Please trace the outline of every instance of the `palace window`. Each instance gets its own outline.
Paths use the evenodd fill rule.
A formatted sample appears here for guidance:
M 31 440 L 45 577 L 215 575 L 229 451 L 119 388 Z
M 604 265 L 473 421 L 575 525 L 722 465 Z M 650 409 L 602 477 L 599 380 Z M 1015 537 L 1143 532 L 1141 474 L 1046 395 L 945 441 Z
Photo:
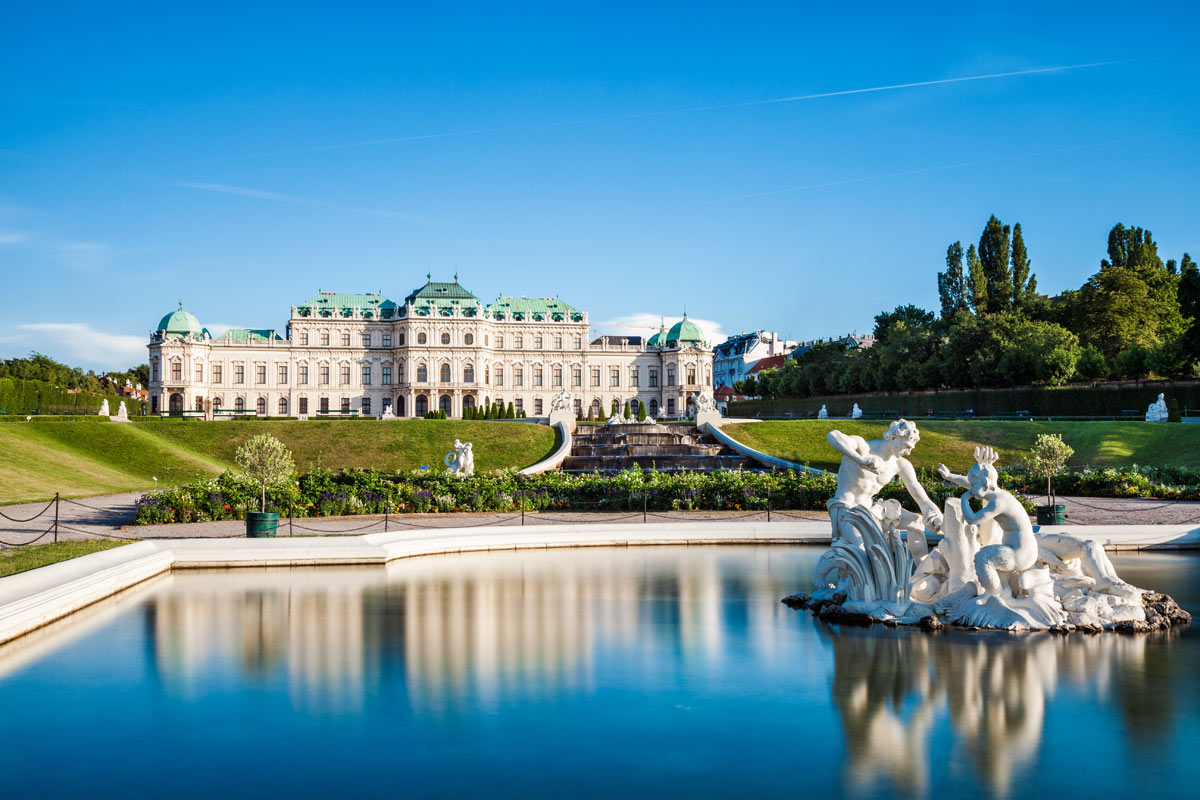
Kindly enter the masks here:
M 347 365 L 341 367 L 340 372 L 340 381 L 341 385 L 350 385 L 350 367 Z
M 299 414 L 304 415 L 308 414 L 308 397 L 300 397 L 299 400 Z
M 523 398 L 516 398 L 514 403 L 516 412 L 520 412 L 524 410 L 523 403 Z
M 267 369 L 265 365 L 256 365 L 255 367 L 256 385 L 265 385 L 267 380 Z
M 601 385 L 601 371 L 599 367 L 593 367 L 591 370 L 591 386 L 597 387 Z
M 636 368 L 631 368 L 631 387 L 640 387 L 639 376 L 639 370 Z
M 514 370 L 514 386 L 523 386 L 523 368 L 517 366 Z
M 514 349 L 523 349 L 523 335 L 514 335 Z
M 428 381 L 428 371 L 426 365 L 422 363 L 418 365 L 417 369 L 416 378 L 417 382 L 424 383 Z
M 472 364 L 468 364 L 464 366 L 463 373 L 463 382 L 468 383 L 474 383 L 474 368 Z
M 363 396 L 361 403 L 361 408 L 362 414 L 367 415 L 371 414 L 371 401 L 370 397 Z
M 278 365 L 277 370 L 278 385 L 285 386 L 288 384 L 288 365 Z
M 620 387 L 620 368 L 612 368 L 610 371 L 610 387 Z
M 343 347 L 350 347 L 350 335 L 348 332 L 344 332 L 341 337 L 341 343 Z
M 308 365 L 298 365 L 298 384 L 303 385 L 307 385 L 308 381 Z
M 535 415 L 541 415 L 543 412 L 543 402 L 541 398 L 535 398 L 534 403 L 534 411 Z
M 574 344 L 575 349 L 583 349 L 583 342 L 582 337 L 575 337 Z
M 658 388 L 658 370 L 654 368 L 649 369 L 648 384 L 649 388 Z
M 204 411 L 204 401 L 202 397 L 197 397 L 195 404 L 195 411 Z
M 502 366 L 497 365 L 495 368 L 495 386 L 504 386 L 504 370 Z
M 214 412 L 219 410 L 222 406 L 222 398 L 219 396 L 213 398 L 212 403 L 212 407 Z
M 203 363 L 198 361 L 195 365 L 195 382 L 203 382 Z
M 362 342 L 362 346 L 369 348 L 371 345 L 371 333 L 361 333 Z
M 330 368 L 327 366 L 321 366 L 319 369 L 319 383 L 322 385 L 328 385 L 330 382 Z
M 245 400 L 241 397 L 237 397 L 234 404 L 235 410 L 245 410 Z
M 668 367 L 667 372 L 666 385 L 669 387 L 676 385 L 676 375 L 674 367 Z
M 497 343 L 496 347 L 501 350 L 504 346 L 504 338 L 502 334 L 497 334 Z
M 696 369 L 692 366 L 687 367 L 687 382 L 689 386 L 694 386 L 696 383 Z
M 391 385 L 392 381 L 392 368 L 389 364 L 382 366 L 382 385 Z
M 287 416 L 288 412 L 288 403 L 287 398 L 281 397 L 278 402 L 278 414 L 281 416 Z
M 235 384 L 244 384 L 245 380 L 244 369 L 245 371 L 244 365 L 239 364 L 234 367 L 234 379 Z
M 392 335 L 388 333 L 384 333 L 382 336 L 382 346 L 387 348 L 392 346 Z
M 563 385 L 563 371 L 561 367 L 554 367 L 552 373 L 553 386 L 560 387 Z
M 556 336 L 554 339 L 554 348 L 560 350 L 562 349 L 563 341 L 561 336 Z
M 329 412 L 329 399 L 325 397 L 321 397 L 319 401 L 318 406 L 318 410 L 322 412 Z
M 330 342 L 330 336 L 328 332 L 323 332 L 321 335 L 321 346 L 329 346 Z
M 309 342 L 308 339 L 308 332 L 303 332 L 299 334 L 299 344 L 302 346 L 307 346 Z
M 535 387 L 539 387 L 543 386 L 543 369 L 540 367 L 535 367 L 533 371 L 533 384 Z
M 572 370 L 572 387 L 582 387 L 582 371 L 580 367 L 574 367 Z
M 543 347 L 543 338 L 540 334 L 534 337 L 534 349 L 541 350 Z
M 177 361 L 171 362 L 171 377 L 173 381 L 182 381 L 182 367 L 181 362 Z
M 222 383 L 222 377 L 223 367 L 219 364 L 211 366 L 213 383 L 218 385 Z
M 489 338 L 490 338 L 488 334 L 485 334 L 484 339 L 484 347 L 489 346 Z
M 371 366 L 362 366 L 362 385 L 367 386 L 371 385 Z
M 578 417 L 582 416 L 582 400 L 579 398 L 574 398 L 574 412 L 577 418 Z
M 468 346 L 473 345 L 474 339 L 473 334 L 469 333 L 464 334 L 464 344 Z
M 404 346 L 405 344 L 405 334 L 401 333 L 399 336 L 398 341 L 398 345 L 400 346 Z
M 668 399 L 667 404 L 667 412 L 668 416 L 675 416 L 676 412 L 676 405 L 674 399 Z
M 159 363 L 157 359 L 152 359 L 151 368 L 151 379 L 153 383 L 159 381 Z
M 256 402 L 256 413 L 260 416 L 265 416 L 267 412 L 267 402 L 265 397 L 259 397 Z
M 485 368 L 484 383 L 486 385 L 490 385 L 490 367 L 485 364 Z
M 418 333 L 417 342 L 419 344 L 427 344 L 427 335 L 423 332 Z
M 350 398 L 342 398 L 341 403 L 341 410 L 344 412 L 348 412 L 350 409 Z
M 451 366 L 447 363 L 443 363 L 439 369 L 439 381 L 442 383 L 451 383 Z
M 442 345 L 449 345 L 451 341 L 451 335 L 447 332 L 442 332 L 440 339 Z

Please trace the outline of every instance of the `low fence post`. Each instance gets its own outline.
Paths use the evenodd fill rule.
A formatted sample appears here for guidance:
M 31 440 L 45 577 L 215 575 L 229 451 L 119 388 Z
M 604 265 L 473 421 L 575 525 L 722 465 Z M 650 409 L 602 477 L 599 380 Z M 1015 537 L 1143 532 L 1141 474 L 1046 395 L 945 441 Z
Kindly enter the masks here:
M 54 531 L 54 542 L 58 543 L 59 513 L 59 507 L 60 493 L 56 492 L 55 501 Z
M 643 493 L 643 523 L 646 524 L 648 520 L 647 519 L 647 497 L 648 493 L 644 489 Z
M 388 532 L 390 510 L 391 494 L 392 493 L 388 492 L 385 498 L 385 525 L 384 532 Z
M 767 521 L 770 522 L 771 518 L 771 487 L 768 483 L 767 492 Z
M 293 524 L 294 512 L 294 498 L 289 498 L 289 538 L 294 536 Z
M 525 524 L 525 497 L 522 493 L 521 502 L 521 525 L 524 526 Z

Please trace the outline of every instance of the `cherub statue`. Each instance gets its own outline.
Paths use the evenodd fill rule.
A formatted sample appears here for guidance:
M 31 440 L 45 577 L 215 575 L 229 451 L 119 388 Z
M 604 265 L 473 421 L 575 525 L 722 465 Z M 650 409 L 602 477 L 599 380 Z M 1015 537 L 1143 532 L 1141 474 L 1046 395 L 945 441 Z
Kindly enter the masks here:
M 458 477 L 466 477 L 472 475 L 474 470 L 473 459 L 473 448 L 470 442 L 464 443 L 455 439 L 453 452 L 447 453 L 444 458 L 445 465 L 452 474 Z

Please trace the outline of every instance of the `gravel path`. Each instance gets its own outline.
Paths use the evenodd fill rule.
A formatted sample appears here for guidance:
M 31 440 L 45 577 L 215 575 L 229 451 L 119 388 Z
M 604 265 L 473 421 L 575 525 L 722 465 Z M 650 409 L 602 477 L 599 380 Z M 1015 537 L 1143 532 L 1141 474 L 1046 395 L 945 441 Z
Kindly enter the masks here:
M 60 500 L 58 511 L 58 540 L 236 537 L 244 535 L 244 522 L 236 521 L 132 527 L 135 504 L 141 493 L 127 493 L 81 500 Z M 1058 501 L 1066 506 L 1068 525 L 1173 525 L 1200 524 L 1200 502 L 1131 499 L 1058 497 Z M 0 507 L 0 548 L 53 541 L 54 503 L 33 503 Z M 385 521 L 388 531 L 437 528 L 463 528 L 522 524 L 520 512 L 510 513 L 395 515 Z M 290 528 L 285 518 L 280 520 L 279 536 L 301 536 L 384 532 L 385 520 L 382 516 L 297 519 Z M 599 524 L 643 521 L 642 512 L 555 512 L 526 512 L 524 524 Z M 646 522 L 701 522 L 710 520 L 760 522 L 767 520 L 766 512 L 650 512 L 646 516 Z M 827 513 L 814 511 L 772 511 L 771 520 L 798 519 L 820 521 L 829 519 Z

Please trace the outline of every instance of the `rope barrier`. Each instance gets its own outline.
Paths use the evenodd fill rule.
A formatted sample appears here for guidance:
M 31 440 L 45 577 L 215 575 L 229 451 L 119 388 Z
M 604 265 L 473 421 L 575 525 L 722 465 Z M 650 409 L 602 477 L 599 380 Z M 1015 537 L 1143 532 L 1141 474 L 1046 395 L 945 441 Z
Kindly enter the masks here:
M 126 541 L 142 541 L 143 537 L 128 537 L 113 533 L 85 530 L 64 525 L 60 523 L 58 526 L 59 530 L 75 532 L 76 533 Z
M 119 516 L 126 516 L 136 512 L 134 508 L 127 510 L 121 510 L 107 509 L 93 506 L 71 499 L 63 498 L 62 502 L 67 503 L 86 508 L 93 511 Z
M 1167 501 L 1154 506 L 1136 508 L 1124 509 L 1107 506 L 1096 505 L 1083 502 L 1073 498 L 1063 497 L 1064 502 L 1078 505 L 1096 510 L 1117 512 L 1118 513 L 1139 513 L 1177 505 L 1183 502 L 1189 502 L 1179 500 L 1171 501 Z M 1110 498 L 1114 500 L 1126 500 L 1136 502 L 1142 502 L 1149 498 Z
M 366 530 L 383 524 L 385 520 L 379 519 L 360 527 L 348 529 L 334 530 L 314 528 L 292 523 L 294 527 L 311 532 L 326 533 L 351 533 Z
M 48 513 L 51 508 L 55 504 L 56 500 L 50 500 L 42 510 L 33 516 L 28 518 L 22 519 L 11 517 L 6 514 L 2 511 L 0 511 L 0 517 L 12 522 L 23 523 L 32 521 Z
M 0 545 L 11 547 L 19 547 L 31 545 L 55 531 L 55 526 L 51 524 L 45 531 L 35 538 L 29 541 L 20 543 L 10 542 L 4 540 L 0 540 Z

